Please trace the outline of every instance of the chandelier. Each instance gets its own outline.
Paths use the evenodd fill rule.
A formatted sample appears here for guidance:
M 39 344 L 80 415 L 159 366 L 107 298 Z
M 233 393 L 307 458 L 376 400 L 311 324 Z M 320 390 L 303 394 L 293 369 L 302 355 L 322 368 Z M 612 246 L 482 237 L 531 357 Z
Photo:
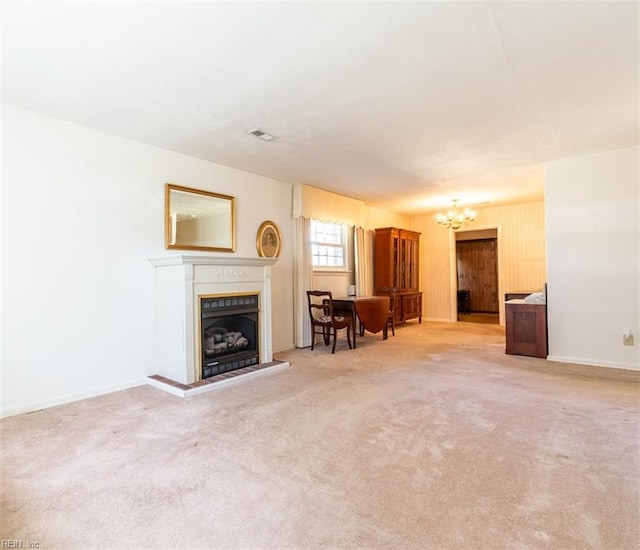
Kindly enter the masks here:
M 453 206 L 446 214 L 438 213 L 436 216 L 436 222 L 453 230 L 459 229 L 465 225 L 475 220 L 476 216 L 475 211 L 469 208 L 462 210 L 458 209 L 458 205 L 459 199 L 452 199 Z

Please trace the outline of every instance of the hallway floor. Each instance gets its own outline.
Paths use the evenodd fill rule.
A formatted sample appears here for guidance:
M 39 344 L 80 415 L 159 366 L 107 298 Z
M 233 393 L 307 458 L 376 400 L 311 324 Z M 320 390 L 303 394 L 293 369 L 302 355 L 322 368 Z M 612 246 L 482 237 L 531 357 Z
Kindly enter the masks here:
M 490 324 L 499 324 L 499 314 L 497 313 L 472 312 L 468 314 L 458 313 L 458 321 L 461 322 L 479 323 Z

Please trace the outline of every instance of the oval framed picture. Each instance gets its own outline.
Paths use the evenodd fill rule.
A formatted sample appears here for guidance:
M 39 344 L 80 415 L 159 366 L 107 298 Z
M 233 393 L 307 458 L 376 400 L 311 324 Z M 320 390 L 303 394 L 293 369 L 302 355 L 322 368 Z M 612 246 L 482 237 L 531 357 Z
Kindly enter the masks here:
M 281 247 L 281 236 L 279 228 L 274 222 L 267 220 L 260 225 L 257 233 L 256 244 L 259 257 L 276 258 L 279 256 Z

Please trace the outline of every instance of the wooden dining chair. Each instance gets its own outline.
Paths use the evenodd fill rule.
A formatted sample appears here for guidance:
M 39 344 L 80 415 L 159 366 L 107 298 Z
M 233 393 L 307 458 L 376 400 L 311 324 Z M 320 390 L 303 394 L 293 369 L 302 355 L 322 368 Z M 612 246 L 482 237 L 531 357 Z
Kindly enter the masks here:
M 332 355 L 335 352 L 338 330 L 347 328 L 347 341 L 350 349 L 352 349 L 351 334 L 353 319 L 350 313 L 341 311 L 337 313 L 334 309 L 332 294 L 330 291 L 324 291 L 312 290 L 307 292 L 310 319 L 311 325 L 312 337 L 311 350 L 314 350 L 316 333 L 322 335 L 325 345 L 328 345 L 333 337 Z
M 390 304 L 388 316 L 387 321 L 387 325 L 391 330 L 393 336 L 395 336 L 395 308 L 397 296 L 397 287 L 379 287 L 376 291 L 376 295 L 388 295 L 390 298 Z

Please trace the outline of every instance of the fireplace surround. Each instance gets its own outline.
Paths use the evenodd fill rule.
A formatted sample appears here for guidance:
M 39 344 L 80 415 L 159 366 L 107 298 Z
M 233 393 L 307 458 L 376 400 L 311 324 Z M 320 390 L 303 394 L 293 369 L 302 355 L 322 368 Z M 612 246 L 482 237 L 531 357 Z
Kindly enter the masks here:
M 253 338 L 257 356 L 255 359 L 241 353 L 231 363 L 236 362 L 236 368 L 247 359 L 254 364 L 270 363 L 273 359 L 271 321 L 271 266 L 278 260 L 274 258 L 248 258 L 224 256 L 178 254 L 149 260 L 156 269 L 157 315 L 157 374 L 179 383 L 190 384 L 225 371 L 226 366 L 216 374 L 216 365 L 206 365 L 207 350 L 213 350 L 216 342 L 204 340 L 217 333 L 214 315 L 203 318 L 203 311 L 212 311 L 213 307 L 203 307 L 230 300 L 231 308 L 235 296 L 237 306 L 241 296 L 240 313 L 232 317 L 245 318 L 243 327 L 249 327 L 247 319 L 255 319 L 255 334 L 243 335 L 237 338 Z M 257 307 L 244 303 L 245 297 L 254 296 Z M 243 332 L 235 324 L 224 328 L 228 332 Z M 210 328 L 206 337 L 203 331 Z

